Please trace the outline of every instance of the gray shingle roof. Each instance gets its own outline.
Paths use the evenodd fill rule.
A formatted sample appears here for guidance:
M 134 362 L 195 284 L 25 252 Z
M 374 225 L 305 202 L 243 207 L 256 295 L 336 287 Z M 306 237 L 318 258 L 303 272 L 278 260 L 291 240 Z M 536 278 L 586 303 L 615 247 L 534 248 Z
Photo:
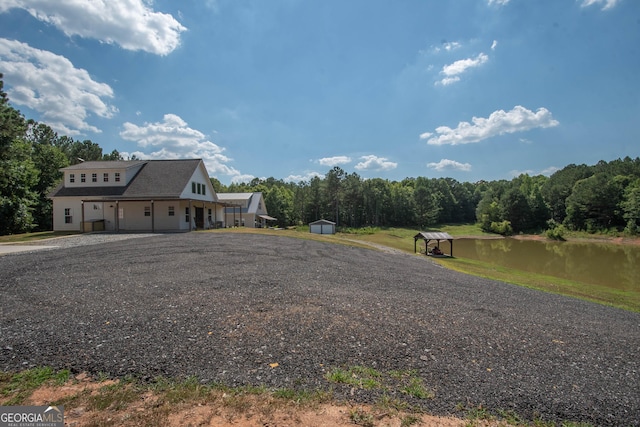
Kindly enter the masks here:
M 122 196 L 131 198 L 138 197 L 159 197 L 178 198 L 189 182 L 191 177 L 201 161 L 200 159 L 189 159 L 185 160 L 157 160 L 149 161 L 142 168 L 131 182 Z
M 113 197 L 134 199 L 139 198 L 179 198 L 186 187 L 201 161 L 200 159 L 187 159 L 185 160 L 153 160 L 137 162 L 145 164 L 127 186 L 97 187 L 64 187 L 62 183 L 50 193 L 49 197 Z M 110 163 L 110 168 L 117 168 L 119 164 L 125 163 L 130 166 L 131 162 L 83 162 L 81 168 L 74 169 L 90 169 L 94 163 L 103 168 L 108 168 L 101 164 Z

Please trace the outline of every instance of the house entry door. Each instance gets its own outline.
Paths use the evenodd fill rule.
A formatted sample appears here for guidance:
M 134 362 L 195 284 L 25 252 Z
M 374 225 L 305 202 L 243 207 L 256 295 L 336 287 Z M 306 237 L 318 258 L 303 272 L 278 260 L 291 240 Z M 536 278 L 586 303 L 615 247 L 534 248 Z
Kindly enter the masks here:
M 204 229 L 204 208 L 200 207 L 196 207 L 195 210 L 195 215 L 196 228 L 199 229 Z

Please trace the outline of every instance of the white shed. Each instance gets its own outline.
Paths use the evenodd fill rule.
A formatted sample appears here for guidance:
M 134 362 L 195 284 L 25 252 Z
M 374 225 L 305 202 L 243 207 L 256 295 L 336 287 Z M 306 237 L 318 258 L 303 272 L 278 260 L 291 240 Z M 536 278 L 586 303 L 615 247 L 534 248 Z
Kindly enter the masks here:
M 311 233 L 320 234 L 335 234 L 336 230 L 335 225 L 337 223 L 322 219 L 317 221 L 309 223 L 309 228 Z

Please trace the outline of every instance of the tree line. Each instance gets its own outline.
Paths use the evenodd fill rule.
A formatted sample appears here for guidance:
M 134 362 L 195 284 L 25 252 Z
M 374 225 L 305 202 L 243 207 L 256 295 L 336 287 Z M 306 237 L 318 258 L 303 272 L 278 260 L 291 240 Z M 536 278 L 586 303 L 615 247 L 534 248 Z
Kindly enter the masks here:
M 227 187 L 214 180 L 218 192 L 263 192 L 269 215 L 277 218 L 280 226 L 308 223 L 321 218 L 332 220 L 340 227 L 379 227 L 396 226 L 427 228 L 436 224 L 477 222 L 484 231 L 507 235 L 526 232 L 537 233 L 547 231 L 551 237 L 560 237 L 564 230 L 582 230 L 590 232 L 623 231 L 633 236 L 640 232 L 640 158 L 626 157 L 608 162 L 602 160 L 595 165 L 569 165 L 550 176 L 523 174 L 511 180 L 460 182 L 451 178 L 406 178 L 401 181 L 391 181 L 378 178 L 364 179 L 355 173 L 350 174 L 336 166 L 323 177 L 315 177 L 307 182 L 289 183 L 271 178 L 265 180 L 255 179 L 249 183 L 233 184 Z
M 216 192 L 262 192 L 269 215 L 277 218 L 279 226 L 301 225 L 320 219 L 332 220 L 340 227 L 412 227 L 424 229 L 436 224 L 478 222 L 484 231 L 506 235 L 515 233 L 548 231 L 551 236 L 561 235 L 564 229 L 598 232 L 615 230 L 634 235 L 640 233 L 640 158 L 626 158 L 609 161 L 601 161 L 594 165 L 569 165 L 549 176 L 523 174 L 511 180 L 460 182 L 451 178 L 406 178 L 401 181 L 391 181 L 379 178 L 365 179 L 354 173 L 350 174 L 336 166 L 322 176 L 296 183 L 270 178 L 225 186 L 217 178 L 210 178 Z M 47 195 L 62 179 L 61 168 L 83 161 L 100 160 L 123 160 L 117 149 L 104 155 L 100 146 L 89 140 L 79 141 L 67 136 L 60 136 L 48 126 L 26 118 L 9 104 L 0 73 L 0 235 L 52 230 L 52 205 Z

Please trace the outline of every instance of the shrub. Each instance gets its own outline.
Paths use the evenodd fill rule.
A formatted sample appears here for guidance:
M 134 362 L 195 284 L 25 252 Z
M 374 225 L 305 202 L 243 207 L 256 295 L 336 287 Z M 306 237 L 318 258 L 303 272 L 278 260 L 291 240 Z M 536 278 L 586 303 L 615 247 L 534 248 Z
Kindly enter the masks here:
M 490 231 L 505 236 L 513 234 L 513 230 L 510 221 L 504 220 L 506 221 L 496 222 L 492 222 L 491 224 Z
M 565 227 L 562 225 L 556 225 L 555 227 L 546 231 L 546 237 L 550 239 L 555 240 L 564 241 L 564 235 L 566 231 Z

